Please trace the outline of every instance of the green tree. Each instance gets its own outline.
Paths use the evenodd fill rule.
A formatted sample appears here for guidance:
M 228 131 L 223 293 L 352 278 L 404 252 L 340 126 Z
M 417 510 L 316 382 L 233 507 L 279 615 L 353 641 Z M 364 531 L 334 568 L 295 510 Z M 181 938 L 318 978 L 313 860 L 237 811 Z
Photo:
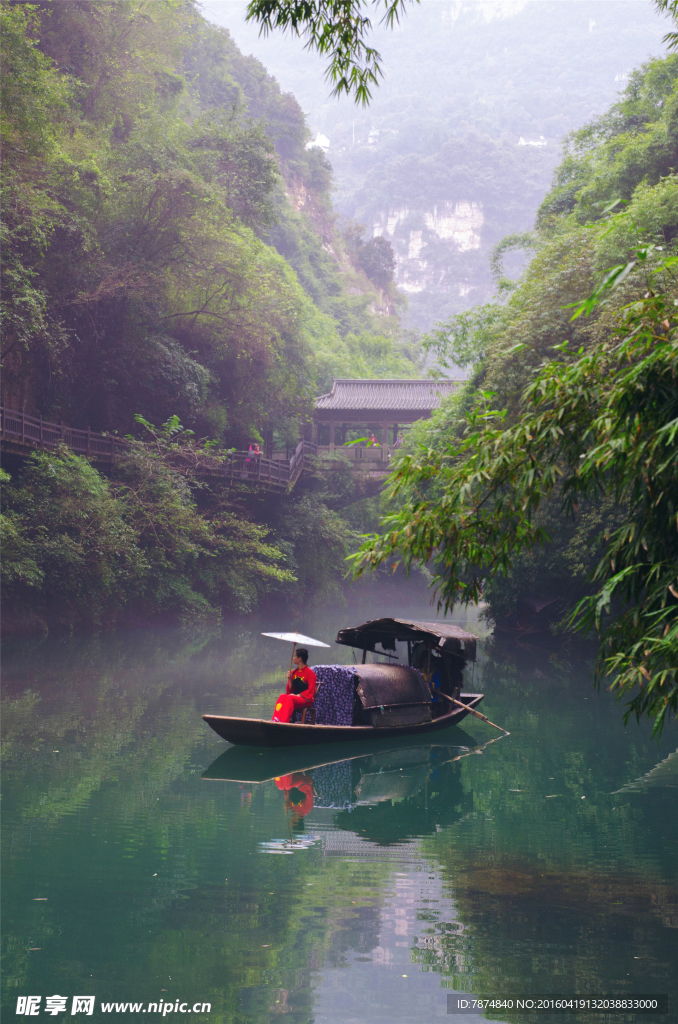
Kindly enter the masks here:
M 370 279 L 383 288 L 392 283 L 396 266 L 395 258 L 391 244 L 385 238 L 376 237 L 371 239 L 361 247 L 358 259 L 359 265 Z
M 481 600 L 486 579 L 509 571 L 516 555 L 548 540 L 547 530 L 534 519 L 545 497 L 559 490 L 564 514 L 576 512 L 580 500 L 608 496 L 627 509 L 620 526 L 596 541 L 604 548 L 593 575 L 595 592 L 581 601 L 574 615 L 575 625 L 586 633 L 595 627 L 602 639 L 598 660 L 598 679 L 609 677 L 611 687 L 630 698 L 626 714 L 653 716 L 657 732 L 678 709 L 678 491 L 674 462 L 678 435 L 678 322 L 673 295 L 678 294 L 672 275 L 678 256 L 651 270 L 646 279 L 646 297 L 625 307 L 621 325 L 606 343 L 588 352 L 569 352 L 563 344 L 557 356 L 542 364 L 522 397 L 520 414 L 512 426 L 502 426 L 507 413 L 491 409 L 491 394 L 470 413 L 466 437 L 448 442 L 446 449 L 406 456 L 392 475 L 391 498 L 403 487 L 417 496 L 383 522 L 384 534 L 371 538 L 354 558 L 357 574 L 400 551 L 407 569 L 414 562 L 436 561 L 437 571 L 434 581 L 442 605 Z M 591 299 L 574 314 L 591 313 L 605 292 L 635 269 L 632 262 L 611 272 Z M 440 488 L 432 499 L 425 494 L 430 479 Z M 637 254 L 641 266 L 648 258 L 647 250 Z
M 412 360 L 398 350 L 399 325 L 370 311 L 378 297 L 365 278 L 353 274 L 334 235 L 329 197 L 330 169 L 321 152 L 304 149 L 309 134 L 298 105 L 281 91 L 254 59 L 241 57 L 228 35 L 205 23 L 193 5 L 167 0 L 76 0 L 68 4 L 3 5 L 4 169 L 3 273 L 5 366 L 3 389 L 7 405 L 23 403 L 47 416 L 98 429 L 130 430 L 136 411 L 159 423 L 176 411 L 184 421 L 240 447 L 261 429 L 287 430 L 290 421 L 308 413 L 314 392 L 326 390 L 332 375 L 351 373 L 352 350 L 341 342 L 348 335 L 393 336 L 392 349 L 403 375 L 417 372 Z M 302 208 L 293 208 L 284 191 L 303 197 Z M 355 371 L 370 376 L 369 359 Z
M 16 480 L 3 488 L 3 597 L 14 616 L 33 610 L 50 622 L 65 625 L 96 625 L 132 614 L 152 618 L 162 614 L 180 623 L 219 618 L 221 608 L 249 612 L 265 595 L 295 583 L 294 574 L 282 566 L 283 554 L 267 540 L 268 530 L 255 522 L 221 490 L 198 483 L 196 474 L 219 465 L 220 457 L 210 448 L 195 443 L 173 419 L 160 430 L 142 421 L 148 441 L 129 441 L 126 453 L 116 464 L 115 482 L 110 482 L 87 462 L 64 447 L 53 453 L 34 453 Z
M 108 611 L 113 617 L 137 590 L 138 581 L 148 569 L 146 559 L 136 543 L 134 533 L 107 481 L 85 460 L 62 448 L 53 455 L 35 453 L 28 462 L 18 481 L 4 486 L 3 579 L 4 599 L 15 614 L 22 604 L 52 607 L 65 624 L 84 615 L 93 623 L 100 623 Z

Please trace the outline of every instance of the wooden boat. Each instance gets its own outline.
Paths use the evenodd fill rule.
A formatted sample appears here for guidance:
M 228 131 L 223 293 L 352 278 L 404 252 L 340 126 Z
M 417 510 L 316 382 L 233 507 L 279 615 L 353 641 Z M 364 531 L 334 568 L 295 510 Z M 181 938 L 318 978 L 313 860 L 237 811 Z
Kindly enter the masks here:
M 362 650 L 362 663 L 351 666 L 316 666 L 319 683 L 316 699 L 317 717 L 324 721 L 279 723 L 268 720 L 204 714 L 203 719 L 222 738 L 234 744 L 262 747 L 280 747 L 388 739 L 433 733 L 459 724 L 483 699 L 483 694 L 460 691 L 462 671 L 466 662 L 476 660 L 476 637 L 452 624 L 386 618 L 372 621 L 339 632 L 336 643 Z M 432 697 L 429 681 L 443 693 L 456 697 L 464 706 L 455 705 L 443 698 Z M 367 664 L 367 651 L 392 659 L 391 664 Z M 407 664 L 395 664 L 398 643 L 406 644 Z M 344 706 L 334 699 L 336 686 L 344 686 Z M 345 701 L 350 699 L 348 712 Z
M 370 725 L 352 725 L 340 726 L 298 723 L 279 723 L 268 720 L 212 715 L 203 715 L 203 719 L 222 738 L 234 744 L 265 747 L 279 747 L 311 744 L 340 743 L 372 738 L 381 739 L 435 732 L 458 724 L 469 714 L 467 709 L 455 708 L 447 713 L 423 723 L 411 725 L 378 728 Z M 459 700 L 473 709 L 483 700 L 483 694 L 460 693 Z

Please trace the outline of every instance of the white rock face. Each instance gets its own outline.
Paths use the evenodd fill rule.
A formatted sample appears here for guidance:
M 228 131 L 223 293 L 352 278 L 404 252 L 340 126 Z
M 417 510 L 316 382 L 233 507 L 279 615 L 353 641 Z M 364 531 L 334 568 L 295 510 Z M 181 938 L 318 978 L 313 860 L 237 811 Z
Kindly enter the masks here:
M 432 287 L 445 289 L 459 287 L 459 295 L 463 298 L 470 290 L 470 286 L 456 285 L 452 280 L 448 281 L 445 270 L 437 269 L 422 257 L 427 244 L 436 238 L 450 243 L 461 253 L 480 248 L 484 217 L 481 202 L 469 201 L 445 201 L 428 210 L 416 209 L 405 206 L 389 209 L 379 213 L 373 223 L 373 237 L 387 237 L 392 242 L 396 263 L 396 279 L 398 287 L 404 292 L 412 294 L 423 292 Z
M 429 276 L 427 273 L 428 268 L 425 261 L 417 261 L 418 265 L 413 267 L 400 263 L 398 267 L 397 279 L 398 287 L 403 291 L 409 293 L 418 293 L 423 291 L 429 286 Z
M 453 239 L 461 251 L 466 251 L 480 247 L 481 241 L 480 233 L 483 223 L 482 205 L 475 202 L 458 202 L 454 204 L 447 202 L 435 207 L 432 212 L 426 212 L 425 217 L 426 226 L 442 239 Z
M 487 23 L 496 20 L 502 20 L 513 16 L 521 11 L 525 5 L 525 0 L 474 0 L 473 4 L 465 0 L 455 0 L 441 5 L 441 21 L 443 25 L 453 25 L 462 13 L 472 12 L 476 19 Z
M 373 237 L 387 235 L 393 236 L 399 224 L 405 220 L 409 215 L 410 211 L 408 207 L 404 206 L 399 208 L 394 208 L 383 212 L 378 215 L 378 219 L 373 224 Z
M 380 214 L 373 224 L 373 235 L 394 237 L 400 224 L 413 218 L 423 221 L 427 229 L 441 239 L 454 241 L 461 252 L 480 248 L 483 219 L 482 204 L 472 201 L 446 202 L 435 206 L 432 210 L 420 212 L 411 210 L 405 206 L 388 210 Z M 425 244 L 422 229 L 409 231 L 408 259 L 417 258 Z
M 410 259 L 418 259 L 418 258 L 425 243 L 422 239 L 422 231 L 411 230 L 409 238 L 408 257 Z
M 387 217 L 386 230 L 387 234 L 393 235 L 399 223 L 405 220 L 409 214 L 409 208 L 405 206 L 395 210 L 390 211 Z

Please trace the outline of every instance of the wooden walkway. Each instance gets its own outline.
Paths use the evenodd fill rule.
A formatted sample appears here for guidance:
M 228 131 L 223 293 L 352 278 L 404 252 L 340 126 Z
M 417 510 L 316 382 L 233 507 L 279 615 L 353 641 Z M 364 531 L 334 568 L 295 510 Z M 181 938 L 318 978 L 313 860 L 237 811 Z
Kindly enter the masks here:
M 111 465 L 128 447 L 127 441 L 109 433 L 98 433 L 51 422 L 0 406 L 0 439 L 4 450 L 25 456 L 35 449 L 52 450 L 61 442 L 73 451 L 96 462 Z M 197 470 L 198 474 L 225 479 L 235 483 L 240 481 L 282 491 L 291 490 L 304 469 L 311 468 L 313 457 L 318 453 L 318 446 L 310 442 L 301 440 L 289 459 L 270 459 L 247 452 L 229 452 L 225 458 L 205 458 Z
M 16 445 L 23 449 L 18 453 L 25 454 L 25 448 L 50 449 L 63 442 L 76 453 L 94 458 L 98 461 L 112 462 L 117 452 L 125 448 L 125 442 L 111 434 L 104 434 L 72 428 L 65 425 L 51 422 L 0 406 L 0 437 L 4 443 L 3 447 L 15 450 Z

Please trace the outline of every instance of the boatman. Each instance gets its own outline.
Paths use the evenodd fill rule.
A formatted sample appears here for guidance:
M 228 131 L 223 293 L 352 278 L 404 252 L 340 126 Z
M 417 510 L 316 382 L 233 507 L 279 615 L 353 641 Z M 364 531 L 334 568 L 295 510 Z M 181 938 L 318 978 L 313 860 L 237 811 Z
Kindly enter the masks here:
M 308 666 L 308 650 L 304 648 L 297 648 L 292 660 L 295 668 L 288 671 L 286 693 L 279 696 L 276 702 L 272 721 L 277 722 L 290 722 L 295 709 L 304 709 L 313 705 L 316 687 L 316 675 Z

